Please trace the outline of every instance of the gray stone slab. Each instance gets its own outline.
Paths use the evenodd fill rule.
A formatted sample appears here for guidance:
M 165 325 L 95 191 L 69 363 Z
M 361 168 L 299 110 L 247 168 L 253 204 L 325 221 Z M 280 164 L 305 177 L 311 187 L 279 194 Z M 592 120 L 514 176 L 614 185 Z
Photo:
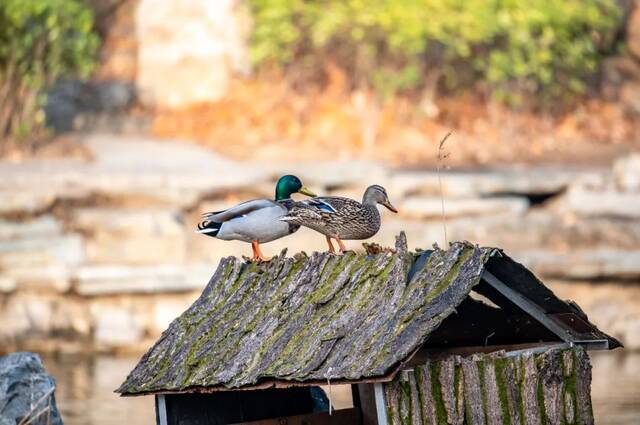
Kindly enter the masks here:
M 6 240 L 22 238 L 33 238 L 58 235 L 62 232 L 62 224 L 60 221 L 49 215 L 41 216 L 28 221 L 16 222 L 5 220 L 0 220 L 0 240 Z
M 82 236 L 75 234 L 68 234 L 64 236 L 41 237 L 26 239 L 20 239 L 4 241 L 0 241 L 0 266 L 6 268 L 51 265 L 61 264 L 70 266 L 79 264 L 83 262 L 85 258 L 84 244 Z
M 623 250 L 600 248 L 590 250 L 572 251 L 560 253 L 540 250 L 519 253 L 512 255 L 540 275 L 559 278 L 578 279 L 600 279 L 604 278 L 613 279 L 640 279 L 640 250 Z
M 62 421 L 56 405 L 54 393 L 56 387 L 54 379 L 45 371 L 42 361 L 37 354 L 25 352 L 13 353 L 0 358 L 0 418 L 7 424 L 17 425 L 26 417 L 31 418 L 41 411 L 46 410 L 43 417 L 49 418 L 49 425 L 62 425 Z M 34 423 L 45 423 L 43 420 Z
M 474 197 L 499 194 L 537 194 L 556 193 L 566 188 L 579 177 L 587 175 L 600 175 L 603 170 L 595 169 L 572 169 L 564 167 L 534 167 L 530 168 L 507 168 L 465 172 L 461 171 L 442 171 L 440 177 L 443 194 L 448 197 Z M 388 192 L 396 196 L 401 196 L 415 194 L 434 195 L 439 196 L 440 190 L 438 175 L 434 170 L 424 170 L 422 171 L 405 171 L 395 172 L 391 175 Z
M 513 214 L 519 216 L 523 214 L 529 208 L 529 203 L 527 199 L 523 197 L 503 197 L 498 198 L 480 198 L 468 199 L 452 198 L 444 200 L 445 213 L 447 217 L 474 216 L 496 214 Z M 442 200 L 436 197 L 413 196 L 404 200 L 400 205 L 400 214 L 410 217 L 430 219 L 442 217 Z
M 132 266 L 85 266 L 78 269 L 75 275 L 75 291 L 84 296 L 95 296 L 134 293 L 184 292 L 203 289 L 216 265 L 206 264 L 192 264 L 190 265 L 167 265 L 136 267 Z

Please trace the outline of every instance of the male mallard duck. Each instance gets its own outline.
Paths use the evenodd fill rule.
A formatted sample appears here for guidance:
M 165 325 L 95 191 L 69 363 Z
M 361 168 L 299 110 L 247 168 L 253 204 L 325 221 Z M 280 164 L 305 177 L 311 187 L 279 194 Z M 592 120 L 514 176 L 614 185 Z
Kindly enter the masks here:
M 260 243 L 266 243 L 284 237 L 297 231 L 300 226 L 294 223 L 288 223 L 278 220 L 287 214 L 290 207 L 296 202 L 291 199 L 292 193 L 299 193 L 309 196 L 316 196 L 303 185 L 298 177 L 291 175 L 285 175 L 278 180 L 275 190 L 275 200 L 261 199 L 246 201 L 226 210 L 214 212 L 210 212 L 203 214 L 204 221 L 198 224 L 198 233 L 224 240 L 238 240 L 251 243 L 253 252 L 252 260 L 268 261 L 268 258 L 264 257 L 260 249 Z
M 279 220 L 308 227 L 325 235 L 331 253 L 335 252 L 331 239 L 336 239 L 342 253 L 346 250 L 342 240 L 356 240 L 370 238 L 378 232 L 381 224 L 380 215 L 375 204 L 381 204 L 393 212 L 397 212 L 390 202 L 385 189 L 378 185 L 372 185 L 366 189 L 361 203 L 349 198 L 339 197 L 318 197 L 294 203 L 290 208 L 288 214 Z

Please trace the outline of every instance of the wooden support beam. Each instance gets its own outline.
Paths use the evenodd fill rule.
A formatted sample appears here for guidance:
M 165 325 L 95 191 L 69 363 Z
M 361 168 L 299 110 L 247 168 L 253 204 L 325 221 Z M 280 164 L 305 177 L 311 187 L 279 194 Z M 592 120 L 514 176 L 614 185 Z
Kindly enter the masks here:
M 379 383 L 374 383 L 374 391 L 375 401 L 377 416 L 377 421 L 378 425 L 387 425 L 388 423 L 387 413 L 384 393 L 383 384 Z
M 159 394 L 161 395 L 156 395 L 156 417 L 157 425 L 168 425 L 167 416 L 166 404 L 165 395 Z
M 518 292 L 514 290 L 492 274 L 492 273 L 485 269 L 482 274 L 482 279 L 516 305 L 534 318 L 563 341 L 571 344 L 575 343 L 569 331 L 548 316 L 543 309 Z

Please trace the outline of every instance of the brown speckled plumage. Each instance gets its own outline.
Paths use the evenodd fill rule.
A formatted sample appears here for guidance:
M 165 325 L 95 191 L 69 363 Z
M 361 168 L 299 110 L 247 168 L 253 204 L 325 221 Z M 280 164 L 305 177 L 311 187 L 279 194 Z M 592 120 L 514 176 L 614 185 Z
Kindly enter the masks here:
M 348 240 L 357 240 L 370 238 L 376 234 L 380 228 L 381 223 L 380 214 L 376 205 L 379 203 L 393 210 L 388 200 L 385 189 L 380 186 L 374 185 L 368 188 L 363 197 L 362 203 L 349 198 L 339 197 L 318 197 L 295 203 L 290 209 L 284 220 L 310 228 L 330 237 Z

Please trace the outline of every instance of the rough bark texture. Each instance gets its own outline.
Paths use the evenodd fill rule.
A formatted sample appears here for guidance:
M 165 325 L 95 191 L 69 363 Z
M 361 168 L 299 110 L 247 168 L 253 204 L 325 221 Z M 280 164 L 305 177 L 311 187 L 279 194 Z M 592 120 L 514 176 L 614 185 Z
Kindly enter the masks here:
M 414 370 L 415 378 L 410 376 L 408 381 L 418 385 L 411 384 L 406 392 L 398 390 L 402 385 L 403 374 L 399 374 L 392 382 L 385 384 L 385 393 L 390 424 L 486 424 L 593 424 L 590 393 L 591 368 L 588 356 L 582 347 L 568 349 L 554 348 L 540 354 L 526 353 L 511 355 L 503 352 L 484 355 L 477 354 L 467 358 L 452 356 L 443 360 L 433 361 Z M 462 401 L 467 408 L 461 417 L 453 417 L 451 408 Z M 452 400 L 450 375 L 457 382 L 463 382 L 464 391 L 454 391 Z M 424 379 L 426 369 L 431 371 L 430 378 L 437 370 L 441 377 L 438 384 L 431 379 Z M 401 415 L 395 413 L 399 406 L 409 405 L 414 411 Z M 418 414 L 422 414 L 420 420 L 413 419 Z M 416 398 L 421 404 L 416 406 Z
M 446 251 L 435 249 L 424 264 L 411 271 L 418 256 L 407 251 L 405 235 L 397 237 L 396 252 L 369 254 L 351 252 L 341 256 L 324 253 L 287 257 L 283 254 L 264 264 L 248 263 L 234 257 L 224 258 L 200 298 L 168 327 L 160 339 L 144 356 L 117 392 L 125 394 L 190 391 L 202 389 L 245 387 L 271 381 L 353 380 L 384 376 L 424 342 L 429 334 L 454 310 L 478 282 L 491 249 L 475 247 L 467 243 L 455 243 Z M 408 383 L 405 392 L 411 392 Z

